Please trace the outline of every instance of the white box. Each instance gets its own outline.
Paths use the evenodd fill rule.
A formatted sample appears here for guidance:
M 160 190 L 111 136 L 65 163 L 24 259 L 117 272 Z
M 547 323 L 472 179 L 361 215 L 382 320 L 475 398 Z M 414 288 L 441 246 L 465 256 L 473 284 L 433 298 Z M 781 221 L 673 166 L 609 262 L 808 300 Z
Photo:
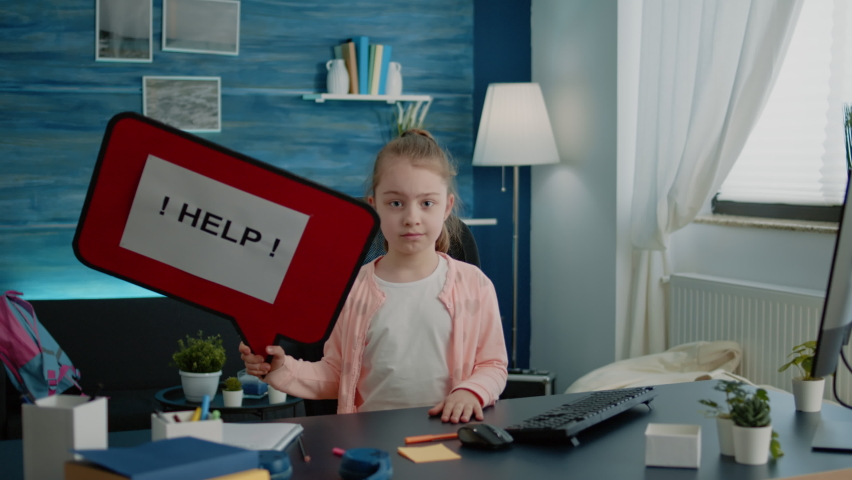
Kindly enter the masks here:
M 55 395 L 36 400 L 35 404 L 22 404 L 24 480 L 62 479 L 64 475 L 64 465 L 66 461 L 76 459 L 73 450 L 90 449 L 104 449 L 108 448 L 107 421 L 107 399 L 101 396 L 89 402 L 90 397 L 78 395 Z
M 665 467 L 696 468 L 700 467 L 701 445 L 701 427 L 697 425 L 675 424 L 659 424 L 649 423 L 645 431 L 646 443 L 646 449 L 645 462 L 646 466 Z
M 173 438 L 189 436 L 218 443 L 222 443 L 222 429 L 223 421 L 220 419 L 211 420 L 191 421 L 194 411 L 193 409 L 188 411 L 168 412 L 162 414 L 170 420 L 168 422 L 156 414 L 151 414 L 151 440 L 154 441 Z M 173 421 L 174 416 L 180 418 L 180 422 Z

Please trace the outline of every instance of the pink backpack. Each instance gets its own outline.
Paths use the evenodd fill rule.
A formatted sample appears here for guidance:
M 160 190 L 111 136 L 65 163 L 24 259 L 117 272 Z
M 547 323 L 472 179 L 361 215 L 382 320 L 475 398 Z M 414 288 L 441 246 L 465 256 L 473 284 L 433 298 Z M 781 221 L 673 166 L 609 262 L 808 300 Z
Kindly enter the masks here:
M 75 368 L 66 354 L 38 320 L 31 304 L 20 298 L 22 292 L 8 291 L 0 297 L 0 357 L 14 386 L 30 401 L 63 392 L 72 386 L 80 387 L 77 382 L 80 376 L 79 370 Z

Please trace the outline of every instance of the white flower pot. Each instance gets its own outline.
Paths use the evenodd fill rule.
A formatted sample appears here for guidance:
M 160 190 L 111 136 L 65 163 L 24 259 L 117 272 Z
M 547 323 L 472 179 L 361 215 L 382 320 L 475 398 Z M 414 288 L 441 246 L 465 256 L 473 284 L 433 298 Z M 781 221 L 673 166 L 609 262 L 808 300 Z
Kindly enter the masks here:
M 806 412 L 820 412 L 822 403 L 825 381 L 825 379 L 813 380 L 803 380 L 799 377 L 792 380 L 793 391 L 796 408 L 796 410 Z
M 274 389 L 272 386 L 268 386 L 268 399 L 270 404 L 275 404 L 282 403 L 286 402 L 287 394 L 278 390 Z
M 222 390 L 224 405 L 226 407 L 239 407 L 242 405 L 243 395 L 243 390 L 230 391 Z
M 195 402 L 201 402 L 205 394 L 213 398 L 218 390 L 221 375 L 221 371 L 210 373 L 196 373 L 186 372 L 179 370 L 181 376 L 184 395 L 188 401 Z
M 717 416 L 716 418 L 717 432 L 720 451 L 721 455 L 734 456 L 735 452 L 733 442 L 733 420 L 730 418 L 726 418 Z
M 735 452 L 735 462 L 748 465 L 762 465 L 767 463 L 769 455 L 769 448 L 771 440 L 772 430 L 771 424 L 764 427 L 756 427 L 752 428 L 733 425 L 733 440 Z

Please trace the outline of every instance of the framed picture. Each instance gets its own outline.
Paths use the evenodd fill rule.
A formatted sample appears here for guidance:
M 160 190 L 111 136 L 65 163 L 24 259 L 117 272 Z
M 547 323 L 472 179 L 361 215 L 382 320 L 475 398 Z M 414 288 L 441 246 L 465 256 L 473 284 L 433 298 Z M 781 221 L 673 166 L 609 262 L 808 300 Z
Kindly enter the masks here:
M 138 62 L 152 62 L 152 0 L 96 0 L 95 61 Z
M 232 55 L 239 55 L 240 8 L 240 2 L 231 0 L 163 0 L 162 51 L 172 51 Z
M 143 76 L 143 115 L 188 132 L 221 132 L 221 77 L 213 77 L 147 76 Z

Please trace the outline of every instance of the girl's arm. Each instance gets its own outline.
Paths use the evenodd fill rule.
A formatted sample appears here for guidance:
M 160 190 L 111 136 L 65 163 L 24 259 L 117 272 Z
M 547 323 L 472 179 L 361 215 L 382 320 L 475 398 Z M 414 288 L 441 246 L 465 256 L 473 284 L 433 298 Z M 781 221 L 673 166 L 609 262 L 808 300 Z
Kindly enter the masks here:
M 272 369 L 266 376 L 264 380 L 278 390 L 282 391 L 294 396 L 309 399 L 337 399 L 342 360 L 341 343 L 341 333 L 343 329 L 339 321 L 335 326 L 330 337 L 324 346 L 324 355 L 322 359 L 316 362 L 312 362 L 296 359 L 288 355 L 283 356 L 283 363 L 280 368 Z M 278 348 L 283 353 L 281 347 L 271 347 Z
M 271 364 L 265 363 L 263 357 L 252 355 L 250 349 L 241 342 L 240 349 L 248 373 L 259 377 L 274 388 L 291 395 L 307 399 L 338 399 L 339 382 L 342 362 L 342 339 L 348 332 L 346 319 L 349 318 L 350 309 L 348 301 L 344 306 L 333 330 L 324 347 L 324 356 L 320 361 L 314 362 L 299 360 L 285 354 L 284 350 L 278 346 L 267 346 L 267 354 L 274 356 Z
M 485 283 L 480 290 L 480 296 L 479 300 L 481 307 L 478 320 L 479 324 L 473 372 L 470 377 L 456 386 L 453 390 L 465 389 L 470 391 L 478 397 L 483 407 L 493 405 L 505 388 L 508 375 L 508 361 L 496 293 L 492 283 L 483 274 L 479 281 Z

